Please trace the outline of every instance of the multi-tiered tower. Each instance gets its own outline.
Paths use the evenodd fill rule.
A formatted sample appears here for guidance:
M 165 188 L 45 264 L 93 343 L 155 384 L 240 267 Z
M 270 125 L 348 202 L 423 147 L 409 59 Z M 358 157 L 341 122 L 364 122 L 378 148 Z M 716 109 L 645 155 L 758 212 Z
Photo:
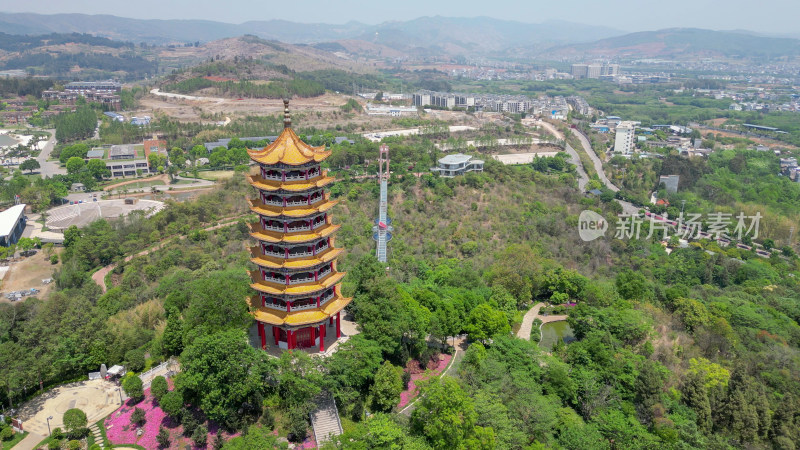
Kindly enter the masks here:
M 267 325 L 273 334 L 269 341 L 281 349 L 309 348 L 319 346 L 319 351 L 324 351 L 328 327 L 335 327 L 336 338 L 341 337 L 340 318 L 342 310 L 352 299 L 342 297 L 339 284 L 345 274 L 336 270 L 336 260 L 342 250 L 334 247 L 334 234 L 340 225 L 333 225 L 328 211 L 335 205 L 326 191 L 333 181 L 320 167 L 320 163 L 331 154 L 323 147 L 312 147 L 301 140 L 292 130 L 288 107 L 288 100 L 284 100 L 285 109 L 284 130 L 276 140 L 261 150 L 248 150 L 251 159 L 258 164 L 259 174 L 249 176 L 249 182 L 258 190 L 258 198 L 249 200 L 252 211 L 258 215 L 260 221 L 250 225 L 250 235 L 258 241 L 258 245 L 251 248 L 252 260 L 259 268 L 251 273 L 252 286 L 258 294 L 250 298 L 251 311 L 256 320 L 262 348 L 267 349 Z

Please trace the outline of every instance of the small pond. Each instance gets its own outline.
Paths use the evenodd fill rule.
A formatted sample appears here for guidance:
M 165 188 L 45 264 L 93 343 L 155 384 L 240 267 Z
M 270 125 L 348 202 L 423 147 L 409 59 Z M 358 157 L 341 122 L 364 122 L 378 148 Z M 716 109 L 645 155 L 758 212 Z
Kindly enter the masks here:
M 541 328 L 542 332 L 542 337 L 539 345 L 545 349 L 550 350 L 558 339 L 562 339 L 565 343 L 569 343 L 575 340 L 575 337 L 572 330 L 567 321 L 557 321 L 543 324 Z

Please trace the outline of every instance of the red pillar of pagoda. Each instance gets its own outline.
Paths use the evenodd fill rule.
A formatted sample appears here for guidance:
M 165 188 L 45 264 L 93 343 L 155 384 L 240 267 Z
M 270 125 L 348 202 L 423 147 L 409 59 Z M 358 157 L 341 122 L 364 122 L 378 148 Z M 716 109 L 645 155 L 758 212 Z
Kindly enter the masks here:
M 340 318 L 341 312 L 340 312 L 336 314 L 336 333 L 337 339 L 341 337 L 341 333 Z
M 266 348 L 266 341 L 265 328 L 263 323 L 262 322 L 258 322 L 258 333 L 260 338 L 261 344 L 261 348 L 264 349 Z
M 324 341 L 325 335 L 325 326 L 326 325 L 323 324 L 319 325 L 320 341 L 320 352 L 324 352 L 325 350 L 325 345 Z M 314 329 L 315 328 L 312 328 L 312 334 Z

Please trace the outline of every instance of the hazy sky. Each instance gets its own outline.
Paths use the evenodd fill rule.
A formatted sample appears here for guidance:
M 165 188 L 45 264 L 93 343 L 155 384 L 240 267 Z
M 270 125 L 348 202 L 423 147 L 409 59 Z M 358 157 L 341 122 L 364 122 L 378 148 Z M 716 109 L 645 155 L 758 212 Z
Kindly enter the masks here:
M 11 12 L 112 14 L 118 16 L 151 19 L 204 19 L 235 23 L 251 20 L 283 19 L 302 22 L 344 23 L 351 20 L 372 24 L 394 20 L 403 20 L 436 15 L 458 17 L 486 16 L 532 23 L 550 20 L 562 20 L 580 23 L 602 25 L 626 31 L 651 30 L 670 27 L 698 27 L 714 29 L 743 29 L 771 33 L 800 33 L 797 26 L 800 15 L 800 3 L 796 0 L 652 0 L 422 0 L 286 0 L 282 1 L 266 0 L 103 0 L 0 0 L 0 11 Z

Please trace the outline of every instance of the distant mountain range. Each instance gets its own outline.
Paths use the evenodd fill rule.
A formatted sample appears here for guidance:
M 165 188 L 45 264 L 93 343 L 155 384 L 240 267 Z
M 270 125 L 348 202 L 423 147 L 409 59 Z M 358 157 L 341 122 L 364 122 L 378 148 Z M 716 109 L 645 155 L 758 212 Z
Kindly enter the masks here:
M 655 31 L 640 32 L 602 39 L 595 42 L 554 47 L 544 53 L 550 57 L 565 58 L 575 57 L 628 59 L 637 58 L 666 58 L 683 60 L 707 57 L 736 57 L 756 61 L 773 60 L 800 56 L 800 39 L 768 37 L 741 31 L 716 31 L 688 28 L 675 28 Z
M 160 44 L 175 42 L 203 42 L 248 34 L 289 43 L 315 43 L 345 39 L 357 39 L 372 42 L 418 46 L 426 46 L 433 41 L 442 46 L 453 41 L 457 46 L 501 48 L 534 41 L 556 43 L 587 42 L 623 34 L 624 32 L 605 27 L 554 21 L 532 24 L 481 17 L 473 18 L 423 17 L 409 21 L 387 22 L 377 25 L 369 25 L 353 21 L 342 25 L 296 23 L 283 20 L 253 21 L 237 24 L 200 20 L 156 20 L 134 19 L 108 15 L 64 14 L 45 15 L 32 13 L 0 13 L 0 31 L 11 34 L 88 33 L 113 39 Z
M 571 60 L 590 59 L 628 60 L 645 58 L 686 59 L 725 57 L 739 57 L 745 60 L 760 61 L 800 57 L 800 40 L 787 37 L 771 37 L 748 31 L 718 31 L 684 28 L 628 33 L 606 27 L 555 21 L 533 24 L 488 18 L 421 17 L 413 20 L 387 22 L 377 25 L 369 25 L 353 21 L 342 25 L 297 23 L 281 20 L 253 21 L 237 24 L 200 20 L 155 20 L 133 19 L 107 15 L 63 14 L 45 15 L 30 13 L 0 13 L 0 30 L 9 34 L 88 33 L 96 36 L 136 43 L 163 44 L 170 43 L 207 42 L 249 34 L 260 38 L 292 44 L 312 46 L 322 52 L 384 58 L 465 56 L 491 58 Z

